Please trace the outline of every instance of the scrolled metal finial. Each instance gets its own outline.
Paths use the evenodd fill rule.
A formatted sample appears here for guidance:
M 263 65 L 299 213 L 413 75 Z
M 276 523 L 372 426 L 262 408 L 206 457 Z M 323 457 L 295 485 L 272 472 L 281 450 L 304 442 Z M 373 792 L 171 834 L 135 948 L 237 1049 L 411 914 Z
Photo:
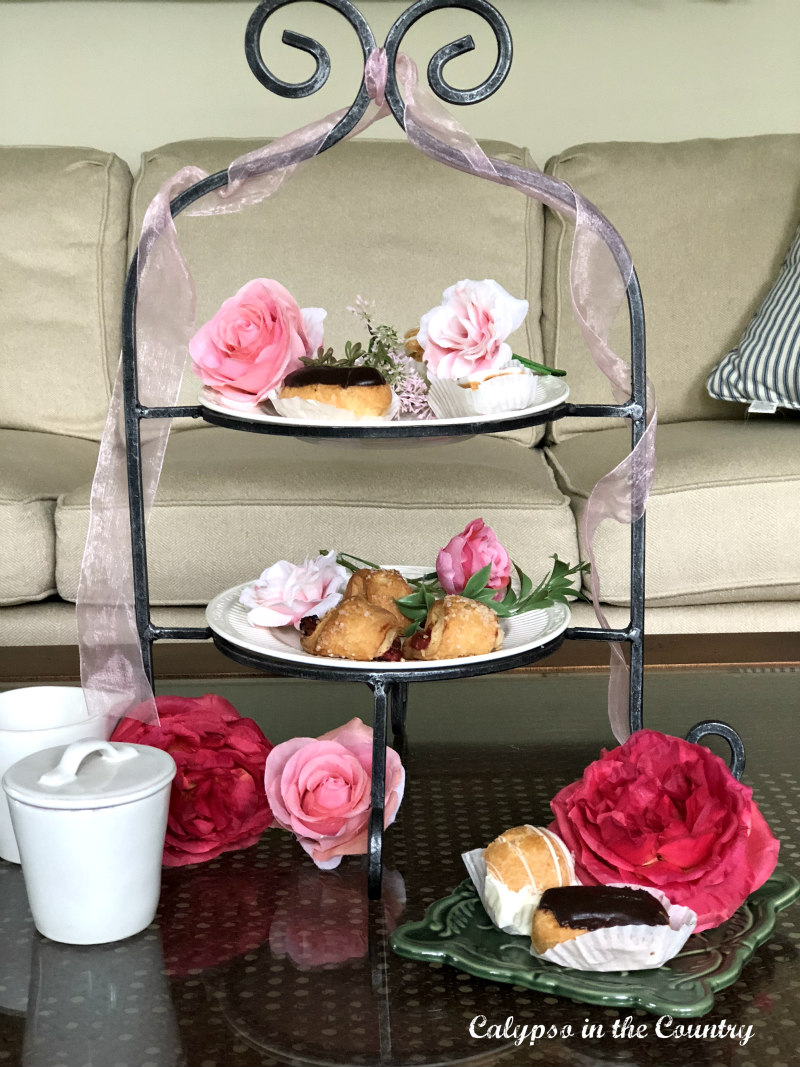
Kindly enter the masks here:
M 741 779 L 745 766 L 745 748 L 741 737 L 732 727 L 723 722 L 715 720 L 705 720 L 694 726 L 686 735 L 686 740 L 693 743 L 697 742 L 703 737 L 710 735 L 721 736 L 729 745 L 731 753 L 730 771 L 737 779 Z
M 435 53 L 428 64 L 428 81 L 434 93 L 441 99 L 449 103 L 467 105 L 486 99 L 502 85 L 509 71 L 513 53 L 512 39 L 506 22 L 497 10 L 486 0 L 418 0 L 398 18 L 388 33 L 385 45 L 389 70 L 386 91 L 386 99 L 398 123 L 402 126 L 404 105 L 395 78 L 395 64 L 401 41 L 412 25 L 429 12 L 441 9 L 464 9 L 480 15 L 490 26 L 494 33 L 498 50 L 497 61 L 489 77 L 472 89 L 456 89 L 444 79 L 443 70 L 448 61 L 475 49 L 474 39 L 468 35 L 444 46 Z
M 308 53 L 315 59 L 315 69 L 312 75 L 303 82 L 291 83 L 276 77 L 265 64 L 261 51 L 261 33 L 266 22 L 277 10 L 300 0 L 263 0 L 250 16 L 245 33 L 245 52 L 248 65 L 259 82 L 276 95 L 296 99 L 307 97 L 322 88 L 328 80 L 331 68 L 330 56 L 324 46 L 311 37 L 289 30 L 284 31 L 282 37 L 283 43 Z M 360 11 L 350 0 L 314 0 L 337 11 L 347 19 L 357 34 L 362 49 L 364 64 L 375 45 L 374 35 Z M 368 107 L 369 97 L 362 80 L 361 87 L 348 112 L 331 133 L 324 147 L 328 147 L 346 135 L 357 123 Z

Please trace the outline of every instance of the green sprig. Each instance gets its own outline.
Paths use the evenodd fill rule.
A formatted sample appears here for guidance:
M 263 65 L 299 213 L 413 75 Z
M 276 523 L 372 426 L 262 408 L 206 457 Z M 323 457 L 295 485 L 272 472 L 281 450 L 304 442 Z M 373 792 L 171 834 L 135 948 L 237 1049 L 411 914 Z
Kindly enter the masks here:
M 551 368 L 514 353 L 512 358 L 538 375 L 547 375 L 559 377 L 565 376 L 567 372 L 563 369 Z
M 503 619 L 550 607 L 557 602 L 565 603 L 572 597 L 588 601 L 584 592 L 573 585 L 573 577 L 590 572 L 589 563 L 580 563 L 572 567 L 555 554 L 551 557 L 554 562 L 549 574 L 534 587 L 532 579 L 514 562 L 519 587 L 515 592 L 510 583 L 501 599 L 496 599 L 499 590 L 487 585 L 491 572 L 491 563 L 480 569 L 470 577 L 460 595 L 484 604 L 492 609 Z M 411 622 L 404 634 L 407 638 L 421 628 L 434 602 L 444 596 L 445 592 L 435 572 L 430 572 L 420 577 L 406 579 L 414 588 L 414 592 L 395 600 L 395 604 Z M 377 568 L 376 564 L 345 553 L 338 553 L 337 562 L 354 572 L 361 567 Z

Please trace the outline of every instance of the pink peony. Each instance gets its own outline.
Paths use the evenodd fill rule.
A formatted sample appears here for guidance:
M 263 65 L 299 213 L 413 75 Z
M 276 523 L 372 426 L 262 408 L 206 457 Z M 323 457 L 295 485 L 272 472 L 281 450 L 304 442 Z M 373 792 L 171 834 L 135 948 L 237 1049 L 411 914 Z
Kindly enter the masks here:
M 247 283 L 232 297 L 224 301 L 218 312 L 190 339 L 189 348 L 195 371 L 204 383 L 235 403 L 255 405 L 279 386 L 288 373 L 301 367 L 301 357 L 313 355 L 322 343 L 324 310 L 317 308 L 300 309 L 293 297 L 280 283 L 271 279 L 256 279 Z
M 374 732 L 357 717 L 319 738 L 296 738 L 275 746 L 267 760 L 265 770 L 265 790 L 277 825 L 295 833 L 301 845 L 320 869 L 328 870 L 338 866 L 343 855 L 361 855 L 367 852 L 367 830 L 371 804 L 372 738 Z M 389 748 L 386 755 L 385 827 L 393 822 L 403 796 L 405 773 L 397 753 Z
M 560 835 L 574 855 L 576 874 L 583 884 L 627 883 L 661 890 L 673 903 L 689 907 L 698 914 L 697 932 L 719 925 L 733 915 L 749 894 L 762 885 L 776 866 L 779 845 L 752 799 L 752 790 L 735 779 L 723 761 L 703 746 L 645 728 L 636 732 L 621 746 L 603 754 L 588 767 L 580 780 L 562 789 L 551 802 L 555 820 L 550 829 Z
M 233 705 L 215 693 L 199 697 L 159 696 L 154 699 L 161 725 L 147 724 L 137 719 L 123 718 L 113 732 L 111 740 L 153 746 L 169 753 L 177 764 L 177 773 L 172 783 L 163 860 L 164 866 L 181 866 L 213 859 L 227 851 L 246 848 L 254 844 L 273 821 L 262 784 L 263 768 L 272 746 L 253 720 L 241 717 Z
M 339 602 L 349 576 L 347 570 L 336 563 L 336 553 L 332 551 L 312 559 L 308 559 L 300 566 L 281 560 L 265 570 L 257 580 L 246 587 L 240 595 L 240 602 L 251 609 L 248 613 L 248 621 L 252 626 L 273 627 L 292 625 L 298 627 L 301 619 L 310 615 L 322 615 Z
M 460 594 L 473 574 L 491 564 L 488 584 L 489 588 L 505 589 L 510 582 L 511 562 L 506 551 L 498 541 L 493 530 L 479 518 L 471 521 L 461 533 L 453 537 L 447 545 L 438 552 L 436 564 L 436 572 L 442 587 L 449 594 Z
M 528 310 L 528 301 L 515 299 L 495 281 L 488 279 L 481 281 L 462 280 L 444 291 L 442 304 L 423 315 L 417 338 L 430 374 L 435 377 L 449 379 L 469 377 L 479 378 L 509 364 L 513 353 L 506 341 L 507 337 L 522 325 Z

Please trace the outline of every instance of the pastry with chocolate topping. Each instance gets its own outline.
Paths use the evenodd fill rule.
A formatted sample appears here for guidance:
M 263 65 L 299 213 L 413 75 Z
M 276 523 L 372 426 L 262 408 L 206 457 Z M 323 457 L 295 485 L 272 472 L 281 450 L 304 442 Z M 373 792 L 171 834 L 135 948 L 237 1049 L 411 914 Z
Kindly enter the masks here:
M 659 900 L 646 890 L 626 887 L 578 885 L 552 888 L 545 891 L 533 916 L 531 935 L 533 949 L 541 954 L 562 943 L 579 937 L 591 931 L 620 926 L 669 926 L 669 918 L 666 910 Z
M 388 413 L 392 399 L 391 389 L 383 377 L 376 369 L 366 366 L 341 366 L 322 364 L 311 364 L 292 372 L 285 378 L 278 397 L 281 401 L 296 398 L 310 400 L 348 411 L 357 416 L 383 417 Z

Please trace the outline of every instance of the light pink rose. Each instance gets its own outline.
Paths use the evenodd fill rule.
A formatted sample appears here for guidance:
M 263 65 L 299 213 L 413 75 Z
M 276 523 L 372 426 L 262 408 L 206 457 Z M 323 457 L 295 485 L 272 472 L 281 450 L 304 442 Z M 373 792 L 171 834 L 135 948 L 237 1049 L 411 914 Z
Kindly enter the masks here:
M 309 558 L 300 566 L 282 560 L 267 568 L 256 581 L 247 586 L 240 594 L 240 603 L 251 609 L 248 613 L 248 621 L 252 626 L 271 627 L 293 625 L 297 629 L 302 618 L 311 615 L 321 616 L 340 601 L 349 577 L 348 571 L 336 563 L 336 553 L 332 550 L 313 559 Z
M 338 866 L 343 855 L 361 855 L 367 852 L 367 832 L 370 809 L 373 730 L 356 717 L 349 722 L 317 738 L 296 738 L 275 746 L 265 766 L 265 787 L 276 825 L 295 833 L 300 844 L 320 869 L 329 870 Z M 397 753 L 389 748 L 386 753 L 385 828 L 394 821 L 404 791 L 405 773 Z
M 437 555 L 436 572 L 443 589 L 449 594 L 460 594 L 473 574 L 490 564 L 491 568 L 488 583 L 488 587 L 503 590 L 510 582 L 511 561 L 505 549 L 499 542 L 492 528 L 486 525 L 481 517 L 471 521 L 462 532 L 454 537 Z
M 481 377 L 510 363 L 513 353 L 506 341 L 507 337 L 521 326 L 528 311 L 528 301 L 515 299 L 494 280 L 473 281 L 465 279 L 445 290 L 442 304 L 423 315 L 417 338 L 430 374 L 437 378 L 451 379 L 469 377 Z
M 319 308 L 300 309 L 293 297 L 280 283 L 271 279 L 254 279 L 241 288 L 234 296 L 224 301 L 217 313 L 199 329 L 188 344 L 195 372 L 203 382 L 231 401 L 242 404 L 256 404 L 265 398 L 270 391 L 278 387 L 288 373 L 300 368 L 301 357 L 313 355 L 322 343 L 325 311 Z

